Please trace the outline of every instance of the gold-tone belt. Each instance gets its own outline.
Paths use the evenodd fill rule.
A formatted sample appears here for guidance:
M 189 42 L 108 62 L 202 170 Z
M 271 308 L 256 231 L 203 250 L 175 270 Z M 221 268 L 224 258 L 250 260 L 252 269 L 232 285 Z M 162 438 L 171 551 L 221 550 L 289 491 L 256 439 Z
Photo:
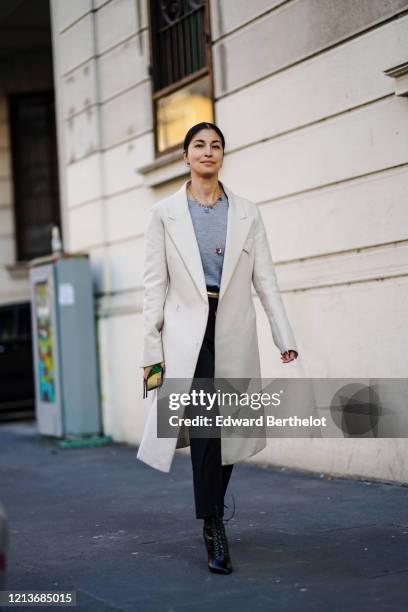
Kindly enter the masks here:
M 208 291 L 207 289 L 207 295 L 210 297 L 218 298 L 219 296 L 219 292 L 212 291 Z

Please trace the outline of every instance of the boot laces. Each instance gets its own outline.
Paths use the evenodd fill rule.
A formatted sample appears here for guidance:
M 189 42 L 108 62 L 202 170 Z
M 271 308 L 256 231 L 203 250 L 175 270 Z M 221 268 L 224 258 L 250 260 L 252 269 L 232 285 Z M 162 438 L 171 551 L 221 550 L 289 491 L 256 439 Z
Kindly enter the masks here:
M 226 519 L 222 519 L 224 520 L 224 524 L 226 524 L 234 517 L 235 513 L 235 499 L 233 494 L 231 492 L 231 496 L 233 501 L 233 510 L 231 516 Z M 224 503 L 224 508 L 228 508 L 229 506 L 225 504 Z
M 213 517 L 210 521 L 209 528 L 210 526 L 210 531 L 214 548 L 214 554 L 216 558 L 220 558 L 224 557 L 228 555 L 228 544 L 225 531 L 223 519 L 219 517 Z
M 232 519 L 235 514 L 235 499 L 233 494 L 231 492 L 231 496 L 233 501 L 233 510 L 231 516 L 226 519 L 219 516 L 218 507 L 215 505 L 215 516 L 205 519 L 205 524 L 211 535 L 214 549 L 214 553 L 217 558 L 223 557 L 229 555 L 228 544 L 224 525 L 228 523 Z M 228 508 L 228 505 L 224 504 L 224 508 Z

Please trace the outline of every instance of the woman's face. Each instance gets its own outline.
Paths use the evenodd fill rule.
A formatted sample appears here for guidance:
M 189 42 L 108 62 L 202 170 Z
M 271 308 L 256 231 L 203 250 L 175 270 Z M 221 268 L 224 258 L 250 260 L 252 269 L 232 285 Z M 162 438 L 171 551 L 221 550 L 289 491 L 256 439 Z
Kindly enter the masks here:
M 223 152 L 221 138 L 213 129 L 202 129 L 194 135 L 188 147 L 187 156 L 184 152 L 184 159 L 190 163 L 191 173 L 203 177 L 217 176 L 219 171 L 222 166 L 223 158 Z

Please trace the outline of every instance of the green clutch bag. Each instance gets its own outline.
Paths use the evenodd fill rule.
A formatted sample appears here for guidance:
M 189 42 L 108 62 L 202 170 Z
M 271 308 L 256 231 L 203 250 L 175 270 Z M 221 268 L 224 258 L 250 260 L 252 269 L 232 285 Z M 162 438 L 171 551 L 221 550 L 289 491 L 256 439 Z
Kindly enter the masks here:
M 146 379 L 143 379 L 144 390 L 143 397 L 145 399 L 148 395 L 148 391 L 152 390 L 161 386 L 163 381 L 163 369 L 160 363 L 159 363 L 152 366 L 148 375 Z

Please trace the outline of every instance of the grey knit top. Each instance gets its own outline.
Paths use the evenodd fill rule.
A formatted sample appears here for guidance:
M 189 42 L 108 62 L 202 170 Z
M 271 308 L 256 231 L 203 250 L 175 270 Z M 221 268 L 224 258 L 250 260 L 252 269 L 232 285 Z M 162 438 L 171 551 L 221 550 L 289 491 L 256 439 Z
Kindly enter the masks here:
M 227 197 L 224 192 L 221 198 L 212 208 L 206 208 L 201 206 L 193 199 L 188 196 L 188 204 L 194 228 L 202 262 L 205 277 L 206 285 L 220 287 L 224 256 L 227 229 L 228 209 L 229 204 Z M 221 246 L 221 254 L 217 254 L 216 248 Z

